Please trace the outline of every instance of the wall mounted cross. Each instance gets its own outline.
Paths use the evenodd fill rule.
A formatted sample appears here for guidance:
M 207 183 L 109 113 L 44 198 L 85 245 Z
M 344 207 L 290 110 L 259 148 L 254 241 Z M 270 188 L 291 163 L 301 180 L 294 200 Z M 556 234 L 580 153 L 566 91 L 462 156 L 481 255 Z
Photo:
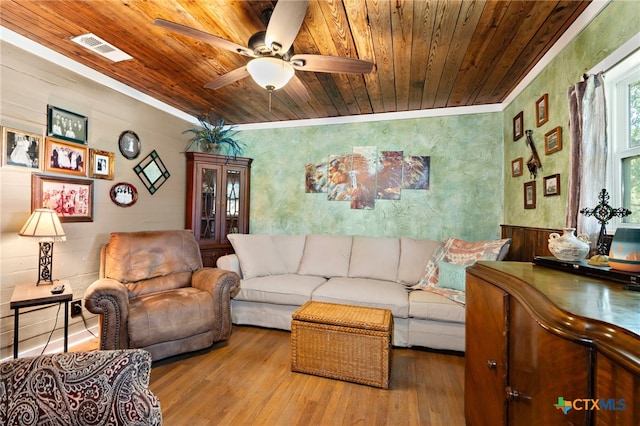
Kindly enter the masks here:
M 608 203 L 610 198 L 608 192 L 603 188 L 598 197 L 600 203 L 594 208 L 584 208 L 579 211 L 586 216 L 593 216 L 600 222 L 601 227 L 597 243 L 597 253 L 601 255 L 608 255 L 606 244 L 604 240 L 606 233 L 606 225 L 612 217 L 626 217 L 632 213 L 629 209 L 623 208 L 612 208 Z

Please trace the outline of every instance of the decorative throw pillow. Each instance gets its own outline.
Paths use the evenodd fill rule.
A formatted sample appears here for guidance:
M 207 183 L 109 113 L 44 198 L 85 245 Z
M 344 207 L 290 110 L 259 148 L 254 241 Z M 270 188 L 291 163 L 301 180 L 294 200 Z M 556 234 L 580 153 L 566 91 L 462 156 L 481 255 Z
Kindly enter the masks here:
M 466 275 L 466 271 L 467 265 L 462 265 L 451 263 L 445 261 L 441 261 L 438 263 L 439 271 L 439 277 L 437 286 L 440 287 L 453 289 L 461 291 L 465 291 Z
M 227 237 L 231 243 L 238 258 L 243 277 L 243 279 L 247 279 L 262 276 L 277 275 L 286 273 L 286 266 L 284 261 L 279 255 L 273 243 L 271 235 L 267 234 L 229 234 Z
M 506 245 L 510 243 L 510 239 L 494 240 L 488 241 L 470 242 L 454 238 L 448 238 L 443 241 L 442 246 L 435 251 L 425 268 L 425 272 L 423 277 L 419 283 L 411 287 L 413 289 L 424 289 L 437 286 L 439 278 L 439 268 L 438 263 L 443 260 L 450 263 L 468 266 L 473 264 L 478 260 L 499 260 L 502 248 Z
M 509 243 L 511 239 L 494 240 L 488 241 L 470 242 L 454 238 L 448 238 L 444 244 L 446 252 L 445 259 L 451 263 L 466 265 L 470 265 L 479 260 L 483 260 L 494 261 L 498 259 L 502 249 L 505 244 Z

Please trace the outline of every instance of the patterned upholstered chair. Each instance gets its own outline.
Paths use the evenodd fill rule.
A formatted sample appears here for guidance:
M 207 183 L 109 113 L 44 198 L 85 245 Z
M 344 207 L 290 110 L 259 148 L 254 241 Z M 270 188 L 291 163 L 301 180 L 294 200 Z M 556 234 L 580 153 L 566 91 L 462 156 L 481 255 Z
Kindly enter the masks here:
M 148 388 L 151 368 L 151 355 L 143 350 L 120 350 L 112 351 L 75 352 L 14 359 L 0 364 L 0 425 L 96 425 L 100 424 L 119 425 L 161 425 L 162 418 L 159 400 Z
M 228 339 L 232 329 L 230 309 L 230 299 L 240 290 L 240 279 L 236 273 L 215 268 L 203 268 L 199 246 L 191 230 L 169 230 L 165 231 L 121 232 L 111 233 L 109 242 L 102 248 L 99 279 L 90 285 L 85 294 L 85 306 L 89 311 L 100 315 L 100 350 L 138 348 L 149 350 L 154 361 L 179 354 L 208 348 L 215 342 Z

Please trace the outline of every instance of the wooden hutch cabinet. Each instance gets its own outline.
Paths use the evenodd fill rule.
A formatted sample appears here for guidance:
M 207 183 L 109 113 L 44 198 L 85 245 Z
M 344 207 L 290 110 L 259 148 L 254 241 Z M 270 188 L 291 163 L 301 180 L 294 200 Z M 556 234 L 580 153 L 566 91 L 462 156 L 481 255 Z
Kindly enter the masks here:
M 233 249 L 226 235 L 233 233 L 249 233 L 250 168 L 252 159 L 239 157 L 227 157 L 223 155 L 195 152 L 186 152 L 187 162 L 187 185 L 186 218 L 185 228 L 193 230 L 196 239 L 199 243 L 204 266 L 214 267 L 218 258 L 224 255 L 233 253 Z
M 478 262 L 467 270 L 466 299 L 465 416 L 467 425 L 640 425 L 640 293 L 626 290 L 623 284 L 568 273 L 525 262 Z M 556 407 L 561 400 L 574 405 L 565 413 Z

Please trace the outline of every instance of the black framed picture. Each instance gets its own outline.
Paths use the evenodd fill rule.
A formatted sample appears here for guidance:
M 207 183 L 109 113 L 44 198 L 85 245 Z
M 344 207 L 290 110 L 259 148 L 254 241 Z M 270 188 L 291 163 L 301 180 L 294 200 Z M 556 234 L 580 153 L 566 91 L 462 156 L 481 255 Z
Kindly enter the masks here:
M 524 134 L 524 132 L 523 111 L 520 111 L 513 119 L 513 140 L 515 141 L 521 139 Z
M 536 209 L 536 181 L 531 181 L 524 183 L 524 209 Z
M 48 106 L 47 136 L 52 136 L 61 139 L 81 144 L 87 144 L 88 136 L 88 121 L 87 117 L 50 105 Z
M 121 153 L 125 158 L 130 159 L 134 159 L 138 157 L 140 153 L 141 145 L 140 140 L 137 134 L 130 130 L 126 130 L 121 133 L 118 140 L 119 149 Z
M 560 174 L 556 174 L 548 176 L 543 178 L 544 184 L 543 196 L 553 196 L 560 195 Z

